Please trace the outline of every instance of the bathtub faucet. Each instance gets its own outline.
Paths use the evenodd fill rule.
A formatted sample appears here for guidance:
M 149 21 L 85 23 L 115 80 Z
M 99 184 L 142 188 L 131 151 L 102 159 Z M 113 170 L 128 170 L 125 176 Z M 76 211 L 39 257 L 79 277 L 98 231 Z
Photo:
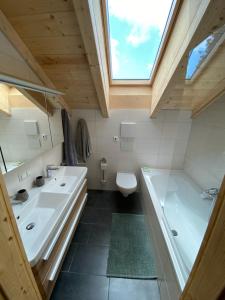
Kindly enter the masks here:
M 215 199 L 217 196 L 219 191 L 218 188 L 212 188 L 204 190 L 201 194 L 202 199 L 209 200 L 215 200 Z

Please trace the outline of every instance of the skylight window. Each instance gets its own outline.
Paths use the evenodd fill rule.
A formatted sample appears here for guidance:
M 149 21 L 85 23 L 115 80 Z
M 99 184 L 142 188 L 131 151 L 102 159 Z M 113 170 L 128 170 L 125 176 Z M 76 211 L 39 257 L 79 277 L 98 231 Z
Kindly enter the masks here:
M 149 80 L 153 69 L 160 46 L 173 1 L 174 0 L 107 0 L 108 8 L 109 37 L 111 66 L 111 76 L 113 80 Z
M 210 35 L 199 44 L 193 49 L 190 52 L 189 57 L 186 74 L 186 78 L 187 80 L 191 80 L 204 63 L 208 61 L 208 59 L 212 53 L 213 54 L 218 48 L 221 43 L 224 42 L 225 38 L 225 26 L 221 27 L 221 28 Z

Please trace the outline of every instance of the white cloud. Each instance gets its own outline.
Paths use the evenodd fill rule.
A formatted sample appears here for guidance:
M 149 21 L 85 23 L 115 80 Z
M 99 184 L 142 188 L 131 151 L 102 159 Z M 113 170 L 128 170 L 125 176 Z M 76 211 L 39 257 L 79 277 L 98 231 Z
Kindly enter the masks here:
M 147 69 L 151 72 L 154 64 L 152 63 L 150 63 L 147 65 Z
M 164 29 L 165 24 L 172 1 L 172 0 L 117 0 L 108 0 L 109 7 L 109 11 L 110 15 L 116 17 L 121 20 L 126 22 L 131 25 L 131 30 L 127 38 L 127 42 L 128 42 L 134 46 L 137 46 L 142 43 L 149 39 L 149 31 L 151 27 L 155 27 L 162 33 Z
M 118 40 L 112 38 L 110 39 L 111 49 L 111 53 L 112 65 L 112 69 L 113 77 L 114 77 L 118 74 L 120 67 L 119 58 L 119 54 L 118 47 L 119 43 Z

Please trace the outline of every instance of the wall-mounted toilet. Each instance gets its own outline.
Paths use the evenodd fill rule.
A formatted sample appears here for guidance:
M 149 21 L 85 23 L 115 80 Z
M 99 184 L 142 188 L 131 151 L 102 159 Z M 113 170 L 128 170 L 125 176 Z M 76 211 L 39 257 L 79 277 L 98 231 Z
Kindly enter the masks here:
M 116 182 L 117 186 L 119 190 L 123 195 L 125 197 L 126 197 L 136 191 L 137 187 L 137 181 L 136 177 L 134 173 L 125 173 L 119 172 L 117 173 Z

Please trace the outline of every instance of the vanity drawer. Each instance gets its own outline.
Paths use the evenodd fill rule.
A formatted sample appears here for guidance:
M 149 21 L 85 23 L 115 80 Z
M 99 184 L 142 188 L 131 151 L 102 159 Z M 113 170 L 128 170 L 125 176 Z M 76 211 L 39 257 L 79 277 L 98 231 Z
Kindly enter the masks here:
M 81 214 L 86 202 L 87 196 L 87 180 L 85 180 L 78 195 L 76 196 L 77 200 L 69 216 L 67 221 L 64 226 L 47 260 L 41 259 L 36 266 L 32 268 L 34 274 L 43 298 L 44 299 L 49 299 L 53 288 L 57 278 L 71 241 L 80 219 Z

